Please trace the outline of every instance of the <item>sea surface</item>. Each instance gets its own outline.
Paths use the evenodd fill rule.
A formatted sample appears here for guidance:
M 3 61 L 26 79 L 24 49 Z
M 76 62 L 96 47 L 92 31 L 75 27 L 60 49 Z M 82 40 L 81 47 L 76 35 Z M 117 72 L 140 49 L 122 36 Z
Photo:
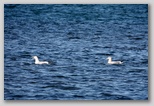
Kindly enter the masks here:
M 131 4 L 127 5 L 122 4 L 118 5 L 106 4 L 63 4 L 32 4 L 17 4 L 5 4 L 4 7 L 4 100 L 148 100 L 148 4 L 139 4 L 135 5 Z M 51 63 L 48 65 L 35 65 L 32 56 L 38 56 L 41 61 L 45 60 Z M 119 60 L 124 62 L 120 65 L 108 65 L 106 59 L 109 55 L 114 60 Z

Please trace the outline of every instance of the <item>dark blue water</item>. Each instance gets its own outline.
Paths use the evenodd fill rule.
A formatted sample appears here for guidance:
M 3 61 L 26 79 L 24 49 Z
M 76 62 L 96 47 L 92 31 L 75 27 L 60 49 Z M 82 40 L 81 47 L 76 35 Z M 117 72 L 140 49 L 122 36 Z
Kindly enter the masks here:
M 7 100 L 147 100 L 148 98 L 148 5 L 6 5 L 5 3 L 4 8 L 4 59 L 4 99 Z M 35 65 L 32 56 L 37 55 L 40 60 L 47 60 L 53 63 L 49 65 Z M 106 59 L 108 56 L 112 56 L 113 60 L 120 60 L 124 62 L 122 65 L 108 65 Z

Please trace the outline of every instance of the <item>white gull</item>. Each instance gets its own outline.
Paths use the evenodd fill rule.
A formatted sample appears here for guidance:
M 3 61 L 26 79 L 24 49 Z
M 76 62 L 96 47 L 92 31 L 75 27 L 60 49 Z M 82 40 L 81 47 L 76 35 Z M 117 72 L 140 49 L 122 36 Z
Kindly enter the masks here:
M 35 64 L 49 64 L 49 62 L 47 61 L 39 61 L 38 57 L 37 56 L 33 56 L 34 61 L 35 59 Z
M 124 62 L 118 61 L 112 61 L 112 58 L 110 57 L 106 58 L 108 59 L 108 64 L 122 64 Z

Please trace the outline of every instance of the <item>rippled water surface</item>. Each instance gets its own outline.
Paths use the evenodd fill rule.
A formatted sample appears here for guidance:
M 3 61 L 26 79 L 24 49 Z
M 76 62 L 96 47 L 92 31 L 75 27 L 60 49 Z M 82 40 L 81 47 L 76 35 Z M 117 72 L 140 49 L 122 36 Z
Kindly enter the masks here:
M 147 100 L 148 98 L 148 5 L 73 5 L 11 5 L 5 4 L 4 7 L 4 58 L 4 99 L 7 100 Z M 46 60 L 52 63 L 49 65 L 35 65 L 32 56 L 37 55 L 40 60 Z M 108 56 L 112 56 L 113 60 L 120 60 L 124 62 L 122 65 L 108 65 L 106 59 Z

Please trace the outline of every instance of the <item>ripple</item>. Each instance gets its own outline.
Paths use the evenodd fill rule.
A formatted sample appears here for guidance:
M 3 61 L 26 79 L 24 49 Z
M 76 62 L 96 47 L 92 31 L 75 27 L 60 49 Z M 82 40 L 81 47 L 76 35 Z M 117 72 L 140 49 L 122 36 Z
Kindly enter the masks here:
M 114 94 L 108 93 L 102 93 L 103 96 L 106 96 L 106 98 L 109 98 L 113 100 L 134 100 L 131 98 L 126 96 Z
M 65 90 L 78 90 L 81 89 L 77 87 L 73 87 L 67 86 L 69 87 L 65 86 L 61 86 L 60 89 Z

